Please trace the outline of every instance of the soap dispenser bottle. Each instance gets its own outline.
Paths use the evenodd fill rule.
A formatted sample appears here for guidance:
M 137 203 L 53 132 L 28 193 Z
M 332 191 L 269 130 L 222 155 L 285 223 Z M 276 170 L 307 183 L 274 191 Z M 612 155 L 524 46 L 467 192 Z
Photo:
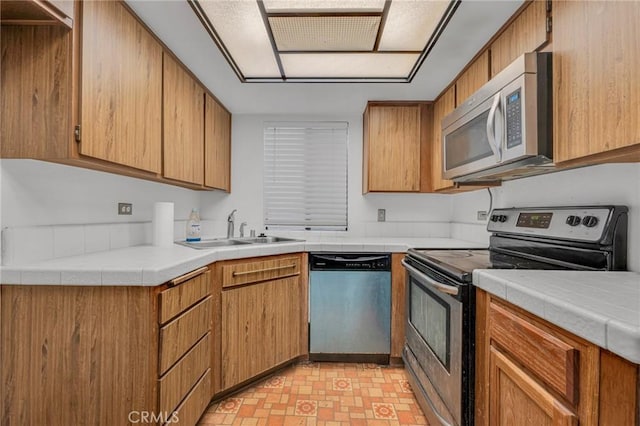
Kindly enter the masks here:
M 197 208 L 193 208 L 188 219 L 186 226 L 186 241 L 201 241 L 201 232 L 200 219 Z

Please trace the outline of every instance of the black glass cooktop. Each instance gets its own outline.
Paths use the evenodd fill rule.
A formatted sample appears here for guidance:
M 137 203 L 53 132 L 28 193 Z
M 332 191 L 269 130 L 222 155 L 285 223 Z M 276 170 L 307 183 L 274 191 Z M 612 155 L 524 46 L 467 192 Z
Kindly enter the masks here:
M 471 282 L 473 270 L 478 269 L 567 269 L 566 267 L 505 254 L 486 249 L 441 249 L 437 250 L 429 249 L 410 249 L 408 253 L 410 257 L 428 267 L 435 269 L 463 282 Z

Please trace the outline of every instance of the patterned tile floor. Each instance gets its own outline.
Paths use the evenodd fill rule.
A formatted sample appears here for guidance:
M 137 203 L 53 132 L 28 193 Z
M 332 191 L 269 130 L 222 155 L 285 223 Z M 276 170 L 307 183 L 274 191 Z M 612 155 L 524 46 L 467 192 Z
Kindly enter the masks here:
M 301 363 L 280 371 L 253 386 L 218 403 L 211 405 L 200 420 L 200 425 L 311 426 L 360 426 L 427 425 L 426 421 L 412 393 L 403 368 L 387 367 L 370 364 L 314 363 Z

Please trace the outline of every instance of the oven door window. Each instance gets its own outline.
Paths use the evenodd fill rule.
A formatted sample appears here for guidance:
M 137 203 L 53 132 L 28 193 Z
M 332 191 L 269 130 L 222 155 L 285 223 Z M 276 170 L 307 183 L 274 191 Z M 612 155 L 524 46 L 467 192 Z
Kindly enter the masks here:
M 411 278 L 410 295 L 410 322 L 418 332 L 422 338 L 445 368 L 449 371 L 450 367 L 450 306 L 433 292 L 421 285 L 415 280 Z

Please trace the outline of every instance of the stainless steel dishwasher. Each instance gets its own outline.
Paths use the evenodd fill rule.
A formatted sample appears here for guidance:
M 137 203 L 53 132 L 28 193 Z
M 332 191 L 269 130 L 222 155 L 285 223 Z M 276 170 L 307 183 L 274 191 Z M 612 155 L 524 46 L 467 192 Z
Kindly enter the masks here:
M 390 351 L 391 274 L 390 254 L 372 253 L 311 253 L 309 257 L 310 269 L 310 314 L 309 335 L 310 359 L 318 361 L 339 361 L 388 363 Z

